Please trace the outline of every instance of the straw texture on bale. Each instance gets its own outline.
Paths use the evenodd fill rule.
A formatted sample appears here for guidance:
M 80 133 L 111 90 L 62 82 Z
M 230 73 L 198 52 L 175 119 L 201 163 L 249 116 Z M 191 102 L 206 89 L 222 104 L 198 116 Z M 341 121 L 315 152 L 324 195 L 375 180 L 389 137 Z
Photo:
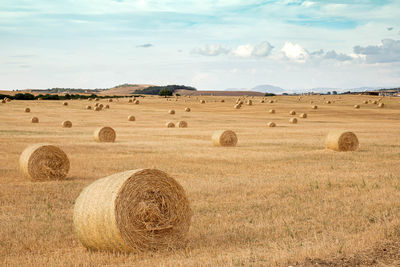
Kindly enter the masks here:
M 93 108 L 89 105 L 87 105 L 86 108 L 87 110 L 91 110 Z
M 128 116 L 128 121 L 135 121 L 135 116 L 131 115 Z
M 32 123 L 39 123 L 39 119 L 36 117 L 32 117 L 31 120 Z
M 172 122 L 167 122 L 166 125 L 167 128 L 174 128 L 175 126 L 176 125 Z
M 48 144 L 35 144 L 28 147 L 24 150 L 20 156 L 19 162 L 20 168 L 23 174 L 27 177 L 34 181 L 53 180 L 60 180 L 65 179 L 68 173 L 70 166 L 69 160 L 67 156 L 61 149 L 56 146 Z
M 171 114 L 175 114 L 175 110 L 169 110 L 168 113 Z
M 94 140 L 98 142 L 114 142 L 116 138 L 116 133 L 113 128 L 109 127 L 100 127 L 94 131 Z
M 72 122 L 68 120 L 62 122 L 62 127 L 65 128 L 71 128 L 72 126 Z
M 25 112 L 28 113 L 31 111 L 30 108 L 25 108 Z
M 270 109 L 269 112 L 269 113 L 274 114 L 275 114 L 275 110 L 274 109 Z
M 192 213 L 188 199 L 182 186 L 174 179 L 164 172 L 154 169 L 138 169 L 115 174 L 98 180 L 86 187 L 75 201 L 73 217 L 74 229 L 81 243 L 88 249 L 105 251 L 122 252 L 142 251 L 178 248 L 184 246 L 191 221 Z
M 177 124 L 179 128 L 187 128 L 188 125 L 186 121 L 179 121 Z
M 186 107 L 185 110 L 185 112 L 190 112 L 192 110 L 188 107 Z
M 385 107 L 384 106 L 384 103 L 379 103 L 378 107 L 381 108 Z
M 288 113 L 291 115 L 295 115 L 297 113 L 293 110 L 292 110 Z
M 234 132 L 230 130 L 218 130 L 220 131 L 215 131 L 212 136 L 212 141 L 214 146 L 236 146 L 238 139 L 235 133 L 236 132 Z
M 299 117 L 302 118 L 307 118 L 307 114 L 305 113 L 301 113 Z
M 289 121 L 289 123 L 293 124 L 297 124 L 297 119 L 295 118 L 291 118 Z
M 326 148 L 329 149 L 337 151 L 355 151 L 357 150 L 359 146 L 359 142 L 357 137 L 353 132 L 347 131 L 332 131 L 327 135 L 326 142 Z
M 63 102 L 63 105 L 66 106 L 68 105 L 68 102 Z
M 360 107 L 360 105 L 354 105 L 355 110 L 356 109 L 359 109 Z
M 268 125 L 268 127 L 276 127 L 276 124 L 274 122 L 270 122 L 266 125 Z

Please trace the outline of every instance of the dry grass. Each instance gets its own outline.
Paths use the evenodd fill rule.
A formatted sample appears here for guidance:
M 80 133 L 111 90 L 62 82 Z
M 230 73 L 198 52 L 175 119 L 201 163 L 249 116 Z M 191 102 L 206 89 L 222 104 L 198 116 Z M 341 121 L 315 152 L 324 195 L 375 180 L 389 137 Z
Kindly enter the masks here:
M 308 262 L 307 258 L 315 259 L 354 258 L 361 257 L 392 266 L 398 265 L 400 252 L 400 146 L 399 99 L 384 98 L 385 108 L 370 104 L 355 112 L 353 106 L 365 100 L 376 100 L 376 97 L 354 96 L 326 96 L 333 104 L 325 105 L 322 96 L 306 96 L 299 102 L 296 97 L 277 97 L 279 108 L 276 114 L 267 113 L 276 104 L 255 102 L 255 106 L 246 106 L 239 110 L 232 109 L 236 98 L 224 96 L 225 103 L 215 102 L 220 97 L 203 97 L 208 102 L 203 106 L 195 96 L 173 103 L 157 97 L 140 99 L 143 105 L 133 105 L 123 101 L 115 102 L 108 112 L 88 112 L 84 109 L 86 101 L 70 100 L 67 109 L 58 101 L 14 101 L 0 106 L 0 225 L 0 264 L 5 265 L 56 266 L 97 265 L 188 266 L 209 265 L 240 266 L 291 265 Z M 157 168 L 171 175 L 183 186 L 191 203 L 193 215 L 186 248 L 167 252 L 149 252 L 129 255 L 87 251 L 80 243 L 73 230 L 72 214 L 75 200 L 85 186 L 102 177 L 115 173 L 138 168 Z M 19 154 L 29 145 L 42 142 L 51 143 L 62 147 L 70 159 L 71 165 L 67 180 L 33 183 L 22 176 L 18 167 Z M 350 130 L 357 134 L 361 148 L 355 152 L 337 152 L 325 150 L 325 138 L 329 131 L 340 128 Z M 231 129 L 237 133 L 240 141 L 236 147 L 213 147 L 209 137 L 217 129 Z M 175 119 L 190 121 L 190 129 L 165 129 L 164 123 L 169 119 L 168 109 L 184 110 L 189 105 L 195 112 L 178 114 Z M 118 132 L 116 143 L 98 143 L 93 140 L 93 129 L 108 124 Z M 309 114 L 309 118 L 296 125 L 290 125 L 288 112 L 292 109 Z M 32 115 L 23 111 L 28 104 L 40 119 L 40 128 L 29 121 Z M 60 116 L 74 121 L 74 127 L 67 131 L 59 126 Z M 132 123 L 127 120 L 127 114 L 135 114 L 139 119 L 132 131 Z M 266 122 L 273 120 L 278 126 L 273 129 L 266 127 Z M 319 106 L 318 111 L 311 108 L 310 101 Z M 382 257 L 383 248 L 392 253 Z

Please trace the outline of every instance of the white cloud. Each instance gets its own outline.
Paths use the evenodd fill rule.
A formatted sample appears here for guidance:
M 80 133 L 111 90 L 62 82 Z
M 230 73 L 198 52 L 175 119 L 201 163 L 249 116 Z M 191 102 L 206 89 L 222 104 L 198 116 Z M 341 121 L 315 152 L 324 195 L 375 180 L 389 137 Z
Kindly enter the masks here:
M 366 62 L 369 63 L 383 63 L 396 62 L 400 62 L 400 40 L 385 39 L 382 40 L 380 45 L 361 47 L 363 46 L 355 46 L 353 49 L 355 54 L 361 55 L 365 56 Z
M 254 46 L 253 46 L 249 44 L 244 44 L 246 45 L 241 45 L 239 46 L 233 51 L 234 55 L 245 58 L 251 56 L 254 49 Z
M 236 48 L 233 52 L 234 55 L 245 58 L 252 57 L 252 56 L 257 57 L 264 57 L 268 56 L 271 52 L 273 48 L 273 47 L 269 42 L 265 41 L 255 46 L 254 46 L 250 44 L 241 45 Z
M 231 51 L 230 50 L 229 48 L 225 48 L 221 45 L 220 44 L 217 44 L 213 45 L 207 45 L 203 47 L 198 47 L 193 49 L 191 53 L 198 54 L 205 56 L 215 56 L 223 54 L 227 54 Z
M 294 44 L 290 42 L 286 42 L 281 50 L 281 51 L 284 55 L 287 58 L 294 61 L 303 63 L 309 58 L 309 54 L 308 51 L 298 44 Z

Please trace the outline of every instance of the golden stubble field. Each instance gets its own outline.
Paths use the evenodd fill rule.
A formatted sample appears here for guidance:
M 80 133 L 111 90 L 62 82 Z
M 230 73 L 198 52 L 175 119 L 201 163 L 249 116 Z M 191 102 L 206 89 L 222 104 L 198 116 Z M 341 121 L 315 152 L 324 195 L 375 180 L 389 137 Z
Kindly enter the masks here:
M 278 103 L 259 103 L 261 98 L 253 98 L 253 106 L 244 105 L 240 110 L 233 109 L 235 97 L 200 97 L 167 100 L 157 97 L 144 97 L 137 106 L 124 99 L 110 103 L 110 109 L 97 112 L 84 108 L 95 103 L 84 100 L 68 101 L 69 106 L 63 106 L 61 101 L 15 101 L 0 105 L 0 265 L 69 266 L 106 265 L 177 266 L 247 266 L 332 264 L 378 264 L 399 265 L 400 259 L 400 98 L 382 98 L 385 108 L 380 109 L 374 104 L 362 104 L 362 100 L 379 99 L 371 96 L 325 96 L 305 96 L 299 102 L 298 97 L 274 97 Z M 120 254 L 87 251 L 80 243 L 73 231 L 72 214 L 75 200 L 83 188 L 97 179 L 119 172 L 139 168 L 156 168 L 166 172 L 176 179 L 186 190 L 194 213 L 186 248 L 172 251 Z M 21 152 L 30 144 L 43 142 L 57 145 L 67 153 L 72 164 L 67 181 L 31 182 L 20 173 L 18 163 Z M 332 129 L 346 129 L 357 133 L 361 148 L 356 152 L 333 152 L 324 149 L 325 136 Z M 237 147 L 213 147 L 211 141 L 213 130 L 230 129 L 237 133 L 239 141 Z M 100 126 L 111 126 L 117 131 L 116 143 L 98 143 L 93 140 L 93 130 Z M 165 123 L 170 120 L 176 122 L 182 119 L 188 122 L 188 128 L 166 128 Z M 72 120 L 73 128 L 61 128 L 63 120 Z M 34 115 L 41 121 L 36 125 L 30 122 Z M 289 124 L 290 117 L 297 117 L 298 124 Z M 272 128 L 266 126 L 269 121 L 275 122 L 278 127 Z M 298 118 L 299 113 L 308 113 L 307 119 Z M 135 115 L 136 121 L 128 121 L 128 115 Z M 298 115 L 290 116 L 289 110 L 295 110 Z M 276 114 L 267 113 L 270 108 L 276 109 Z M 361 104 L 361 109 L 353 109 L 354 104 Z M 30 107 L 31 113 L 24 113 L 25 107 Z M 175 109 L 175 115 L 168 114 L 169 109 Z M 184 112 L 184 107 L 190 107 L 192 112 Z M 207 104 L 200 104 L 199 99 L 205 99 Z M 317 110 L 311 109 L 311 105 L 319 105 Z M 336 103 L 323 104 L 328 99 Z M 223 98 L 225 103 L 218 102 Z

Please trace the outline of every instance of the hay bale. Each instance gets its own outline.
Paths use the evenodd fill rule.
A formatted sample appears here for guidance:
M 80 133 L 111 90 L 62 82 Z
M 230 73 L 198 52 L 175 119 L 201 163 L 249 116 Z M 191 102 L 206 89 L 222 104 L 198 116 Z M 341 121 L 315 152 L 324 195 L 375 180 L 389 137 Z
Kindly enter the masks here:
M 252 105 L 252 103 L 253 105 L 252 100 L 249 100 L 245 103 L 248 105 Z
M 65 179 L 68 173 L 70 167 L 70 163 L 68 158 L 66 154 L 58 147 L 53 145 L 47 144 L 35 144 L 28 147 L 24 150 L 20 156 L 19 163 L 22 173 L 33 181 L 54 180 L 60 180 Z
M 113 102 L 113 99 L 108 99 L 108 102 Z
M 95 101 L 99 101 L 100 99 L 99 98 L 95 98 Z
M 11 102 L 11 99 L 10 98 L 6 98 L 7 103 L 8 102 Z
M 220 102 L 223 103 L 226 101 L 223 99 L 221 99 Z
M 129 98 L 128 103 L 132 103 L 133 101 L 134 100 L 130 99 Z
M 25 111 L 27 113 L 29 113 L 31 111 L 30 108 L 25 108 L 24 112 Z
M 375 104 L 378 104 L 378 101 L 375 100 L 371 103 Z
M 177 124 L 179 128 L 187 128 L 188 125 L 186 121 L 179 121 Z
M 168 128 L 175 128 L 175 124 L 172 122 L 168 122 L 164 125 Z
M 276 124 L 274 122 L 270 122 L 266 125 L 268 125 L 268 127 L 276 127 Z
M 292 109 L 289 113 L 289 115 L 296 115 L 296 112 L 293 110 Z
M 132 103 L 137 104 L 141 103 L 138 101 L 140 100 L 136 100 Z
M 318 109 L 318 106 L 314 105 L 313 104 L 312 109 Z
M 355 105 L 354 106 L 355 109 L 359 109 L 360 107 L 361 106 L 357 104 Z
M 66 106 L 68 105 L 68 102 L 63 102 L 63 105 Z
M 200 100 L 201 105 L 202 104 L 205 104 L 206 103 L 205 100 Z
M 175 114 L 175 110 L 169 110 L 168 113 L 171 114 Z
M 326 148 L 331 150 L 340 151 L 355 151 L 357 150 L 359 146 L 359 142 L 357 137 L 353 132 L 347 131 L 332 131 L 327 135 L 326 142 Z
M 289 123 L 293 124 L 297 124 L 297 118 L 291 118 L 289 121 Z
M 190 112 L 192 110 L 188 107 L 186 107 L 185 110 L 185 112 Z
M 98 106 L 97 105 L 94 109 L 94 111 L 100 111 L 102 109 Z
M 270 100 L 269 103 L 274 103 L 274 100 Z
M 92 98 L 88 98 L 88 101 L 92 101 L 93 99 Z
M 94 140 L 98 142 L 114 142 L 116 138 L 116 133 L 113 128 L 109 127 L 100 127 L 94 131 Z
M 326 101 L 326 104 L 331 104 L 331 101 Z
M 135 121 L 135 116 L 131 115 L 128 116 L 128 121 Z
M 31 123 L 39 123 L 39 121 L 38 117 L 32 117 L 31 119 Z
M 273 109 L 271 109 L 270 108 L 269 113 L 274 114 L 275 114 L 276 111 Z
M 232 146 L 236 146 L 238 139 L 235 133 L 236 132 L 234 132 L 230 130 L 217 130 L 219 131 L 215 131 L 212 136 L 212 141 L 214 146 L 226 146 L 230 147 Z
M 307 114 L 306 113 L 302 113 L 298 116 L 301 118 L 307 118 Z
M 1 102 L 4 104 L 6 103 L 6 100 L 4 99 L 3 98 Z
M 384 108 L 384 103 L 379 103 L 378 106 L 378 108 Z
M 87 110 L 91 110 L 93 108 L 89 105 L 87 105 L 86 108 Z
M 95 105 L 93 106 L 98 107 L 99 105 L 99 103 L 95 103 Z
M 104 108 L 107 109 L 111 108 L 110 107 L 107 103 Z
M 104 106 L 103 104 L 99 104 L 98 107 L 100 107 L 102 110 Z
M 239 104 L 237 104 L 235 105 L 234 106 L 235 109 L 240 109 L 241 107 L 241 105 Z
M 88 249 L 116 252 L 151 251 L 162 249 L 170 249 L 182 247 L 185 243 L 190 226 L 192 214 L 189 201 L 183 188 L 177 181 L 164 172 L 154 169 L 137 169 L 114 174 L 96 181 L 84 188 L 75 202 L 73 217 L 74 229 L 81 243 Z
M 260 99 L 260 103 L 264 103 L 266 102 L 262 99 L 261 101 Z
M 363 104 L 368 104 L 368 102 L 369 101 L 365 100 L 364 99 Z
M 62 122 L 62 127 L 65 128 L 71 128 L 72 126 L 72 122 L 68 120 Z

